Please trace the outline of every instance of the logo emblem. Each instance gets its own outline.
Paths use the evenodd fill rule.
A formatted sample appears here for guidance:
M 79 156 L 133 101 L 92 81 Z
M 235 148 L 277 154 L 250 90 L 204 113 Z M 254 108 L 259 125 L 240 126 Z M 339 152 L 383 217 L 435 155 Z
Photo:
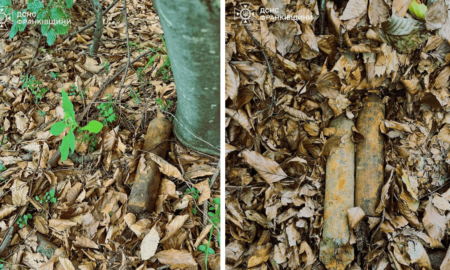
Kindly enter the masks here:
M 235 8 L 234 11 L 234 20 L 241 19 L 243 24 L 249 24 L 252 17 L 253 15 L 254 17 L 255 13 L 253 10 L 250 10 L 250 4 L 246 3 L 241 3 L 240 5 L 240 9 Z

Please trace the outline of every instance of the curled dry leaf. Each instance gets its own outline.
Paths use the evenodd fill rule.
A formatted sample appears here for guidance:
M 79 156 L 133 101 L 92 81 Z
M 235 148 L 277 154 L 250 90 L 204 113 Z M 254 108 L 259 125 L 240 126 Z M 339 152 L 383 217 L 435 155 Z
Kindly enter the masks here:
M 167 225 L 166 229 L 166 233 L 164 237 L 160 242 L 162 243 L 166 241 L 167 240 L 179 230 L 184 224 L 189 217 L 189 215 L 178 215 Z
M 355 229 L 357 225 L 365 215 L 364 211 L 359 207 L 355 207 L 347 210 L 348 216 L 348 222 L 351 229 Z
M 179 170 L 174 166 L 169 163 L 160 157 L 152 153 L 148 153 L 148 154 L 153 161 L 157 163 L 159 167 L 161 172 L 166 175 L 172 177 L 185 181 L 181 174 Z
M 258 153 L 253 151 L 243 150 L 242 154 L 247 163 L 256 170 L 267 183 L 271 183 L 275 182 L 280 181 L 287 177 L 286 173 L 283 171 L 278 163 L 266 157 L 265 157 Z

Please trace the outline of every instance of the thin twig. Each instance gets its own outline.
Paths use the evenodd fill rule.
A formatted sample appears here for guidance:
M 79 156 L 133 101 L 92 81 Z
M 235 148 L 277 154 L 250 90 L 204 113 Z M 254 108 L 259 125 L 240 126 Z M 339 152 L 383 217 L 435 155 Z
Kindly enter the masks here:
M 94 21 L 82 28 L 75 32 L 62 36 L 63 39 L 73 36 L 82 32 L 95 25 L 96 21 L 94 19 Z M 116 5 L 119 0 L 116 0 L 102 12 L 102 16 L 104 16 L 110 9 Z
M 79 116 L 78 115 L 76 121 L 80 122 L 83 119 L 86 114 L 90 109 L 91 105 L 95 102 L 98 97 L 103 95 L 107 85 L 108 85 L 119 75 L 124 71 L 126 67 L 125 66 L 122 68 L 115 74 L 104 83 L 101 87 L 94 95 L 91 101 Z M 144 56 L 152 52 L 153 51 L 149 50 L 142 53 L 134 59 L 131 63 L 132 64 L 137 61 Z
M 117 103 L 117 100 L 120 96 L 121 91 L 124 85 L 125 81 L 128 71 L 130 64 L 130 60 L 131 56 L 130 55 L 129 36 L 129 31 L 128 26 L 127 15 L 126 0 L 124 0 L 124 5 L 123 9 L 125 24 L 126 28 L 127 52 L 127 63 L 126 67 L 119 90 L 115 100 Z
M 209 219 L 207 214 L 208 210 L 208 201 L 204 201 L 203 204 L 203 223 L 206 227 L 207 224 Z M 211 189 L 213 187 L 218 176 L 220 171 L 220 159 L 218 163 L 218 164 L 214 173 L 212 177 L 209 185 Z

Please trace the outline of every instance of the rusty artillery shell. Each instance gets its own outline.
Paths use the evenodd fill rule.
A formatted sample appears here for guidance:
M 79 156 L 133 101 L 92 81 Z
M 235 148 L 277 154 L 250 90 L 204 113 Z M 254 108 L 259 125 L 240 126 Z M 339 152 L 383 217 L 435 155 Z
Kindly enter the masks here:
M 351 141 L 353 121 L 346 118 L 344 113 L 330 122 L 330 127 L 336 128 L 336 132 L 331 139 L 340 138 L 340 144 L 331 155 L 327 158 L 324 209 L 323 235 L 320 247 L 320 259 L 324 264 L 327 269 L 344 270 L 347 265 L 353 260 L 354 254 L 353 246 L 347 245 L 350 237 L 348 222 L 347 210 L 354 207 L 355 169 L 355 147 L 352 139 Z
M 365 214 L 369 216 L 377 216 L 376 210 L 384 180 L 383 166 L 384 162 L 384 142 L 382 134 L 380 131 L 380 123 L 384 120 L 385 112 L 385 107 L 380 98 L 375 95 L 371 95 L 364 103 L 363 108 L 360 112 L 357 122 L 357 129 L 364 137 L 363 141 L 357 144 L 356 149 L 356 177 L 355 182 L 356 186 L 355 193 L 355 205 L 361 207 Z
M 147 152 L 144 172 L 141 172 L 141 164 L 139 163 L 128 203 L 128 211 L 136 214 L 140 214 L 147 211 L 152 212 L 154 210 L 159 191 L 161 175 L 157 164 L 152 160 Z M 161 157 L 165 158 L 168 148 L 168 140 L 172 130 L 172 125 L 159 111 L 157 117 L 150 122 L 144 142 L 143 151 L 148 151 Z

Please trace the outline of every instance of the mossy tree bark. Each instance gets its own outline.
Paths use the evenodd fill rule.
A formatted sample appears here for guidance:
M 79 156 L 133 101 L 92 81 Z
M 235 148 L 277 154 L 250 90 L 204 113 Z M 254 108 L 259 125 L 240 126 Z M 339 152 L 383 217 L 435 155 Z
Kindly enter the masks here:
M 172 1 L 160 0 L 154 0 L 159 15 L 167 46 L 176 85 L 178 98 L 176 116 L 174 123 L 174 131 L 178 139 L 186 146 L 192 149 L 211 154 L 219 155 L 220 141 L 220 0 L 212 0 Z

